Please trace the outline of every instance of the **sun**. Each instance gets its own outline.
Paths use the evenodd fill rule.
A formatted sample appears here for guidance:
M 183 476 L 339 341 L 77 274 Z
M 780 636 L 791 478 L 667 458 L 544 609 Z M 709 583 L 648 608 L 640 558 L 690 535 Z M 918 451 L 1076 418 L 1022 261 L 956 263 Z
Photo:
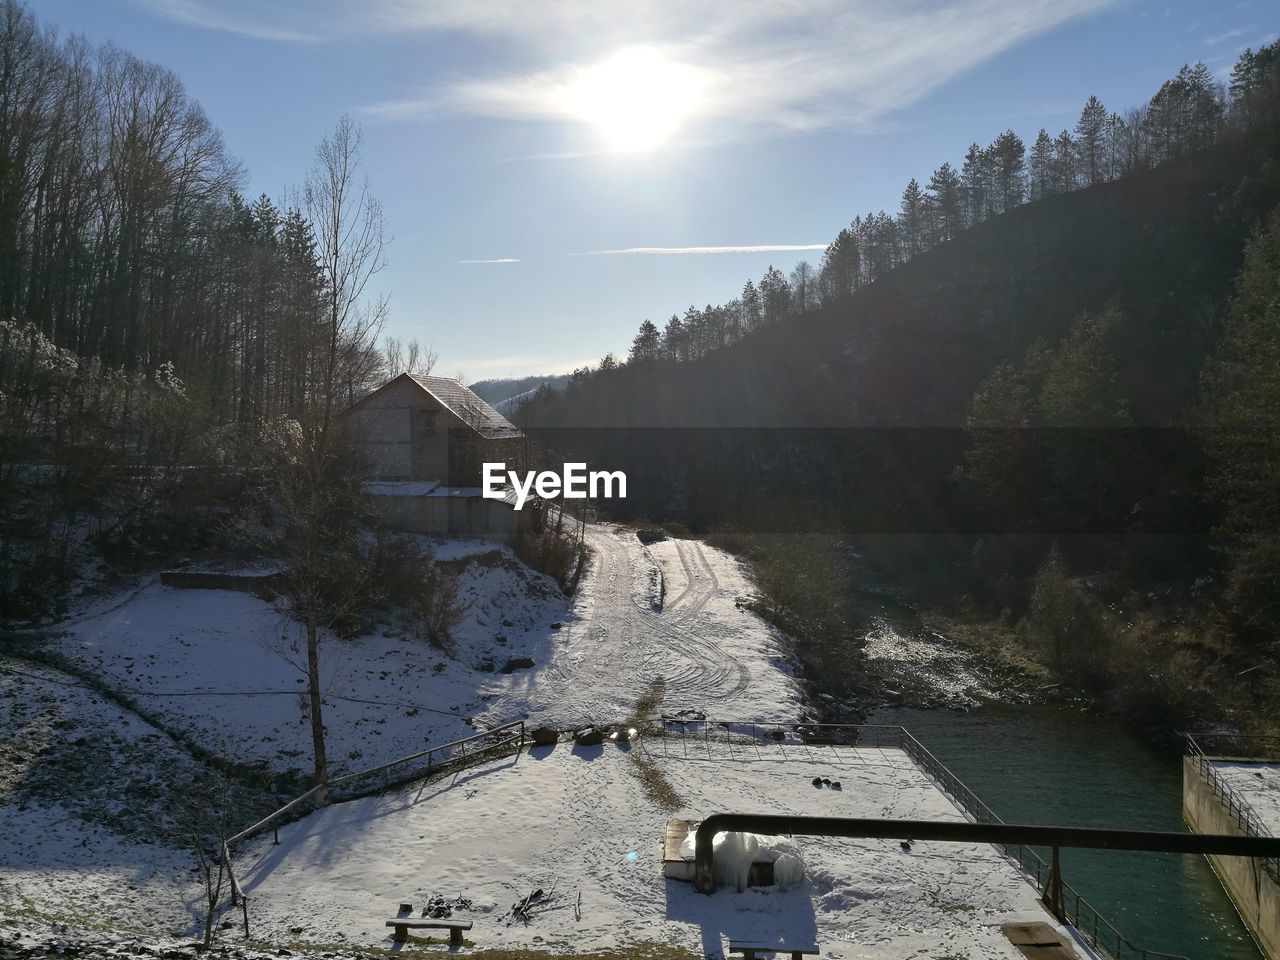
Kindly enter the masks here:
M 705 71 L 667 58 L 651 47 L 634 47 L 621 50 L 608 59 L 580 70 L 562 89 L 563 106 L 570 117 L 595 125 L 612 152 L 646 152 L 665 144 L 703 105 L 709 84 Z

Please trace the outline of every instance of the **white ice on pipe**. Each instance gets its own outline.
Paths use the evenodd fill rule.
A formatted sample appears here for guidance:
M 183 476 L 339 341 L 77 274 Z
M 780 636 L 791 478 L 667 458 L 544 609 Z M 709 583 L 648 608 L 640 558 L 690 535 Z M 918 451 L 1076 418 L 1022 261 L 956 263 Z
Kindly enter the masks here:
M 787 887 L 803 880 L 803 862 L 798 846 L 790 839 L 744 832 L 718 832 L 713 839 L 713 870 L 717 886 L 731 886 L 742 893 L 747 887 L 751 864 L 758 862 L 773 864 L 774 886 Z M 690 860 L 695 858 L 695 831 L 689 831 L 682 843 L 680 853 L 682 859 Z

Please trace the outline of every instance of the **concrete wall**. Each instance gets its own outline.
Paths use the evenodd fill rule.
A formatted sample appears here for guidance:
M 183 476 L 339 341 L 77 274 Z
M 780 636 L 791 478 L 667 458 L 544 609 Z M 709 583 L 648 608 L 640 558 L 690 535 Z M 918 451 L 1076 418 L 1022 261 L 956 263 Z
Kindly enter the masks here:
M 1208 857 L 1211 863 L 1241 916 L 1249 927 L 1263 952 L 1271 960 L 1280 960 L 1280 884 L 1266 872 L 1260 860 L 1237 857 Z M 1230 815 L 1193 757 L 1183 757 L 1183 817 L 1189 828 L 1195 833 L 1212 834 L 1246 835 L 1238 821 Z
M 476 496 L 457 497 L 409 496 L 379 496 L 372 499 L 390 528 L 398 531 L 444 536 L 477 537 L 511 544 L 518 530 L 533 522 L 533 510 L 528 507 L 522 511 L 516 511 L 509 504 Z

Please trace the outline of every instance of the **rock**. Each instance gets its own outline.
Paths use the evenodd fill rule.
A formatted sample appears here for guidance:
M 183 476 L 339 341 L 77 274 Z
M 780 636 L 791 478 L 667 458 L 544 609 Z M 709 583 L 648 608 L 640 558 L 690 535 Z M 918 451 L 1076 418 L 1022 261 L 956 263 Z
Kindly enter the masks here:
M 553 746 L 558 742 L 559 734 L 556 730 L 546 727 L 540 727 L 533 730 L 530 735 L 535 746 Z
M 604 731 L 598 729 L 593 727 L 589 727 L 578 731 L 574 734 L 574 739 L 577 744 L 584 746 L 596 746 L 602 744 L 605 736 Z
M 528 657 L 516 657 L 508 660 L 501 670 L 502 674 L 509 674 L 517 670 L 528 669 L 535 667 L 534 661 Z

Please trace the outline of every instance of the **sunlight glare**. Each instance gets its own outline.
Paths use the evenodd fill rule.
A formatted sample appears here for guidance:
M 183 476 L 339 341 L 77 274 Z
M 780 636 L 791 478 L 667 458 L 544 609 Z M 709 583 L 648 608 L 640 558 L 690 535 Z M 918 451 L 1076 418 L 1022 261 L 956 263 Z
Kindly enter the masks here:
M 705 71 L 666 58 L 650 47 L 626 48 L 604 61 L 581 71 L 563 90 L 564 106 L 571 116 L 596 126 L 612 150 L 619 152 L 641 152 L 651 150 L 667 142 L 700 107 L 709 86 Z

